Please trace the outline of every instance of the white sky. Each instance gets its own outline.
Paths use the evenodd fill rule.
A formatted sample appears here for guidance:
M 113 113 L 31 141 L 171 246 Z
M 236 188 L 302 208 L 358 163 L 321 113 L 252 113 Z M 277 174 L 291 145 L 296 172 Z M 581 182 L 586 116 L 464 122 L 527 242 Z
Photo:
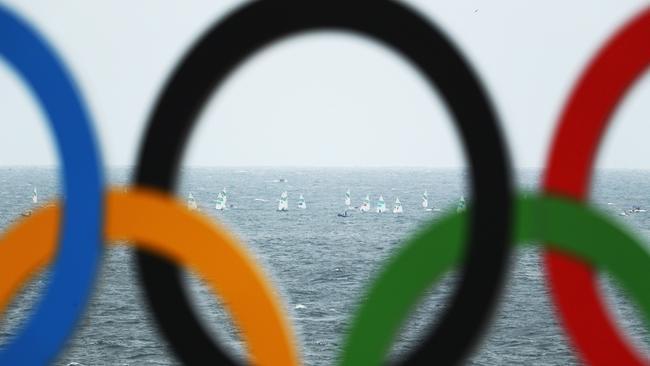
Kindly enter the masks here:
M 236 72 L 221 91 L 207 104 L 185 160 L 187 165 L 410 166 L 455 167 L 465 165 L 450 119 L 439 99 L 420 78 L 416 70 L 390 50 L 352 35 L 324 32 L 291 38 L 257 55 Z M 448 33 L 480 74 L 499 112 L 516 167 L 543 167 L 555 121 L 569 90 L 584 65 L 610 34 L 648 3 L 629 0 L 529 1 L 520 0 L 409 1 Z M 133 165 L 145 123 L 160 88 L 185 51 L 209 25 L 241 1 L 144 1 L 20 0 L 4 2 L 34 24 L 55 45 L 78 81 L 95 121 L 106 165 Z M 22 83 L 4 63 L 0 61 L 0 114 L 5 122 L 0 124 L 0 165 L 52 165 L 58 163 L 41 111 Z M 598 166 L 612 168 L 650 168 L 650 78 L 644 77 L 625 100 L 615 117 Z

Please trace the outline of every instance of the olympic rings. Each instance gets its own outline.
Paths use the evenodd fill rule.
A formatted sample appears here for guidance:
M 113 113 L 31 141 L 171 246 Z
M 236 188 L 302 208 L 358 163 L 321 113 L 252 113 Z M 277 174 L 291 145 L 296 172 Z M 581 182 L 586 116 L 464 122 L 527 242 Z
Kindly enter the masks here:
M 180 158 L 196 117 L 207 99 L 235 67 L 256 51 L 274 42 L 302 31 L 333 29 L 357 32 L 386 44 L 413 63 L 432 86 L 437 87 L 453 114 L 471 164 L 474 205 L 471 220 L 472 233 L 468 237 L 467 251 L 460 284 L 448 311 L 420 348 L 412 355 L 407 363 L 434 362 L 445 364 L 459 363 L 482 329 L 502 282 L 509 251 L 511 185 L 508 161 L 495 115 L 482 88 L 468 65 L 444 35 L 416 13 L 393 1 L 354 2 L 325 0 L 316 1 L 288 0 L 251 2 L 212 27 L 186 55 L 163 90 L 151 117 L 138 164 L 137 184 L 168 190 L 174 189 Z M 187 364 L 235 364 L 225 353 L 216 347 L 195 318 L 181 285 L 178 270 L 174 265 L 149 254 L 141 253 L 138 257 L 142 278 L 153 314 L 177 355 Z
M 105 239 L 113 242 L 126 240 L 137 242 L 137 247 L 165 256 L 192 269 L 208 283 L 215 294 L 221 295 L 248 343 L 254 364 L 267 365 L 299 365 L 299 359 L 292 336 L 275 292 L 265 280 L 264 274 L 259 271 L 252 258 L 237 241 L 210 220 L 190 211 L 167 195 L 148 190 L 135 189 L 126 193 L 116 190 L 108 192 L 105 231 Z M 54 257 L 60 212 L 56 205 L 39 210 L 10 229 L 0 241 L 0 300 L 0 311 L 4 310 L 9 300 L 23 282 L 44 266 Z M 23 243 L 34 243 L 29 248 Z
M 174 189 L 180 159 L 197 114 L 212 93 L 237 65 L 261 48 L 302 31 L 336 29 L 355 32 L 382 42 L 413 63 L 432 86 L 438 88 L 456 120 L 470 162 L 475 205 L 467 215 L 451 215 L 416 236 L 388 265 L 358 313 L 341 359 L 342 365 L 381 364 L 396 329 L 418 296 L 446 270 L 465 258 L 460 286 L 438 327 L 405 363 L 435 362 L 449 365 L 461 361 L 484 325 L 502 281 L 510 245 L 512 194 L 507 156 L 492 107 L 472 70 L 442 33 L 406 6 L 386 0 L 367 2 L 277 0 L 255 2 L 243 7 L 216 25 L 188 52 L 161 94 L 151 117 L 139 160 L 136 182 L 168 191 Z M 49 261 L 54 261 L 50 283 L 27 324 L 0 353 L 0 364 L 40 365 L 52 361 L 72 331 L 90 291 L 101 254 L 103 177 L 88 117 L 75 86 L 56 54 L 29 26 L 0 5 L 0 35 L 0 53 L 28 85 L 47 114 L 63 164 L 65 214 L 56 207 L 45 207 L 15 226 L 0 241 L 0 312 L 23 282 Z M 204 218 L 188 212 L 166 195 L 138 188 L 130 193 L 109 192 L 105 232 L 108 238 L 138 240 L 140 273 L 154 315 L 178 356 L 186 363 L 235 364 L 226 354 L 214 345 L 194 316 L 181 286 L 176 263 L 190 267 L 202 274 L 215 292 L 221 294 L 249 344 L 252 361 L 266 365 L 296 365 L 300 359 L 275 293 L 238 243 Z M 650 274 L 650 256 L 627 234 L 581 204 L 547 196 L 517 201 L 515 236 L 521 240 L 539 239 L 555 243 L 547 246 L 548 280 L 563 323 L 582 360 L 593 365 L 626 364 L 644 366 L 647 362 L 626 343 L 611 322 L 597 292 L 590 266 L 611 272 L 639 304 L 650 327 L 650 286 L 637 279 Z M 549 158 L 544 184 L 545 192 L 585 200 L 595 153 L 611 113 L 630 86 L 650 64 L 650 9 L 645 10 L 609 41 L 583 75 L 566 105 Z M 61 220 L 60 248 L 56 245 Z
M 632 84 L 650 64 L 650 9 L 646 9 L 615 35 L 596 56 L 576 86 L 568 101 L 559 123 L 549 157 L 545 176 L 544 187 L 546 192 L 570 196 L 583 201 L 588 192 L 590 177 L 596 151 L 611 115 L 622 97 Z M 580 262 L 549 251 L 545 261 L 552 297 L 558 309 L 563 324 L 576 348 L 586 363 L 593 365 L 623 364 L 628 365 L 645 365 L 649 362 L 637 355 L 621 337 L 611 322 L 597 290 L 595 279 L 589 267 Z
M 55 137 L 59 155 L 63 162 L 63 185 L 65 200 L 65 213 L 61 219 L 62 228 L 59 248 L 52 269 L 48 286 L 27 323 L 13 340 L 0 351 L 0 365 L 22 365 L 45 364 L 54 358 L 72 331 L 83 309 L 92 287 L 101 252 L 100 233 L 103 183 L 99 156 L 90 126 L 90 120 L 74 84 L 58 57 L 41 37 L 24 22 L 0 5 L 0 54 L 21 76 L 44 109 Z
M 349 333 L 343 352 L 340 365 L 381 365 L 392 339 L 410 310 L 428 288 L 453 266 L 460 263 L 467 219 L 464 214 L 452 214 L 444 217 L 410 239 L 397 255 L 391 258 L 367 293 L 366 300 L 357 312 Z M 556 197 L 540 197 L 520 198 L 517 202 L 515 234 L 516 243 L 530 244 L 536 241 L 550 241 L 554 250 L 585 260 L 595 267 L 606 270 L 614 276 L 640 306 L 647 326 L 650 330 L 650 284 L 646 280 L 650 275 L 650 255 L 635 239 L 608 220 L 605 216 L 599 215 L 586 206 Z

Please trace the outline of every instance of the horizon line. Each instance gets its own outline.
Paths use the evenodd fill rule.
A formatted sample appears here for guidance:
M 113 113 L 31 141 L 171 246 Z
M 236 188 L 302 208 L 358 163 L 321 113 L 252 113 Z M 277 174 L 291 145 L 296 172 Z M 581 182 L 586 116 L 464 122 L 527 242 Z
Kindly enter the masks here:
M 469 169 L 469 166 L 435 166 L 413 165 L 183 165 L 180 169 L 191 168 L 210 168 L 233 169 L 271 169 L 275 168 L 280 169 L 367 169 L 426 169 L 453 170 Z M 6 165 L 0 165 L 0 169 L 21 168 L 45 168 L 52 169 L 60 167 L 58 165 L 42 164 L 44 165 L 34 164 L 25 165 L 23 164 L 8 164 Z M 594 170 L 650 170 L 650 167 L 594 167 Z M 124 168 L 131 169 L 136 167 L 136 165 L 111 164 L 103 167 L 110 169 L 120 169 Z M 514 167 L 513 170 L 542 170 L 546 167 L 530 166 L 522 166 L 518 167 Z

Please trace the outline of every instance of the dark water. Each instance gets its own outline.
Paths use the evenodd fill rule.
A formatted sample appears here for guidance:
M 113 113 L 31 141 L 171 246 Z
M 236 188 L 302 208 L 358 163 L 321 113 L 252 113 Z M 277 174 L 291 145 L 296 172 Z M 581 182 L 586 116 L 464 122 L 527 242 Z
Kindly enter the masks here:
M 299 340 L 306 365 L 330 365 L 335 363 L 351 315 L 358 305 L 364 290 L 387 257 L 393 254 L 407 237 L 423 225 L 440 216 L 441 212 L 424 212 L 420 207 L 420 197 L 425 188 L 429 193 L 430 205 L 448 210 L 465 191 L 466 175 L 458 170 L 380 169 L 185 169 L 179 195 L 184 199 L 191 190 L 203 211 L 231 228 L 262 263 L 280 291 Z M 107 250 L 96 290 L 81 324 L 56 364 L 108 365 L 177 364 L 150 319 L 134 274 L 131 248 L 120 246 Z M 478 365 L 526 364 L 531 365 L 564 365 L 577 363 L 557 322 L 548 298 L 537 249 L 517 250 L 512 260 L 513 268 L 493 322 L 469 362 Z M 650 207 L 650 172 L 628 171 L 608 171 L 599 174 L 594 186 L 594 203 L 647 240 L 650 235 L 650 213 L 619 217 L 617 212 L 632 205 Z M 37 186 L 42 201 L 56 196 L 58 191 L 57 172 L 52 169 L 6 169 L 0 169 L 0 226 L 4 227 L 32 205 L 30 199 L 33 184 Z M 429 291 L 396 340 L 391 357 L 398 358 L 411 350 L 444 308 L 446 299 L 454 289 L 455 273 L 449 273 L 440 284 Z M 214 335 L 238 358 L 246 354 L 237 333 L 219 304 L 200 282 L 188 274 L 188 287 L 196 308 Z M 647 349 L 650 340 L 635 310 L 609 279 L 603 277 L 602 286 L 619 322 L 641 349 Z M 343 207 L 344 192 L 350 188 L 354 206 L 370 193 L 373 202 L 382 193 L 389 208 L 398 195 L 404 207 L 404 214 L 355 214 L 349 218 L 336 217 Z M 45 273 L 28 285 L 9 310 L 0 329 L 0 339 L 6 340 L 22 321 L 47 279 Z M 229 200 L 236 207 L 221 213 L 214 210 L 214 198 L 223 187 L 227 187 Z M 530 190 L 537 186 L 538 177 L 535 171 L 520 171 L 518 175 L 519 187 Z M 283 190 L 289 191 L 290 212 L 276 213 L 277 198 Z M 110 170 L 110 182 L 123 184 L 130 179 L 127 169 Z M 302 192 L 309 207 L 305 210 L 297 210 L 297 198 Z

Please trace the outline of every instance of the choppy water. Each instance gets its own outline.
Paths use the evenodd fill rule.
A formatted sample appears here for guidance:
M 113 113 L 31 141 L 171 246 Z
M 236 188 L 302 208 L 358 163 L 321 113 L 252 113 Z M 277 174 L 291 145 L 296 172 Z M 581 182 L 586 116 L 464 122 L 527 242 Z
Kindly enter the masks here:
M 439 217 L 442 213 L 424 211 L 419 207 L 422 191 L 428 190 L 431 204 L 438 208 L 450 208 L 464 191 L 465 177 L 462 171 L 403 169 L 197 169 L 185 169 L 179 195 L 184 199 L 191 190 L 204 212 L 232 228 L 264 265 L 283 294 L 288 313 L 298 334 L 305 363 L 309 365 L 330 365 L 335 363 L 351 315 L 356 308 L 367 285 L 384 260 L 398 249 L 402 241 L 424 224 Z M 132 251 L 124 246 L 106 251 L 98 285 L 81 325 L 56 364 L 67 365 L 74 362 L 84 365 L 164 365 L 176 363 L 149 317 L 134 275 Z M 493 322 L 470 362 L 479 365 L 525 364 L 530 365 L 565 365 L 577 362 L 557 324 L 543 279 L 537 249 L 516 251 L 506 289 Z M 608 171 L 599 174 L 594 186 L 594 203 L 646 239 L 650 239 L 650 213 L 619 217 L 617 212 L 634 204 L 650 208 L 650 172 L 630 171 Z M 58 190 L 57 172 L 52 169 L 0 168 L 0 225 L 3 229 L 23 211 L 30 208 L 32 185 L 38 186 L 41 200 L 56 197 Z M 453 272 L 429 293 L 408 321 L 394 345 L 392 357 L 398 358 L 413 348 L 422 332 L 434 322 L 454 288 L 455 276 Z M 210 324 L 215 336 L 240 358 L 244 349 L 228 317 L 208 291 L 196 279 L 188 277 L 188 284 L 198 312 Z M 649 340 L 638 315 L 619 290 L 605 278 L 602 282 L 613 312 L 636 343 L 646 350 Z M 369 193 L 374 201 L 382 193 L 389 209 L 397 195 L 404 206 L 404 214 L 356 214 L 348 218 L 337 217 L 343 206 L 343 197 L 347 187 L 352 190 L 353 206 Z M 48 277 L 45 273 L 31 283 L 15 301 L 0 327 L 0 340 L 6 341 L 24 318 Z M 224 186 L 228 189 L 229 202 L 237 207 L 224 212 L 215 212 L 213 199 Z M 518 174 L 519 187 L 529 189 L 537 187 L 537 172 L 521 170 Z M 277 198 L 284 189 L 289 192 L 291 211 L 284 213 L 275 212 Z M 125 183 L 130 179 L 127 169 L 112 169 L 109 178 L 112 183 Z M 309 207 L 305 210 L 296 209 L 297 199 L 302 192 Z

